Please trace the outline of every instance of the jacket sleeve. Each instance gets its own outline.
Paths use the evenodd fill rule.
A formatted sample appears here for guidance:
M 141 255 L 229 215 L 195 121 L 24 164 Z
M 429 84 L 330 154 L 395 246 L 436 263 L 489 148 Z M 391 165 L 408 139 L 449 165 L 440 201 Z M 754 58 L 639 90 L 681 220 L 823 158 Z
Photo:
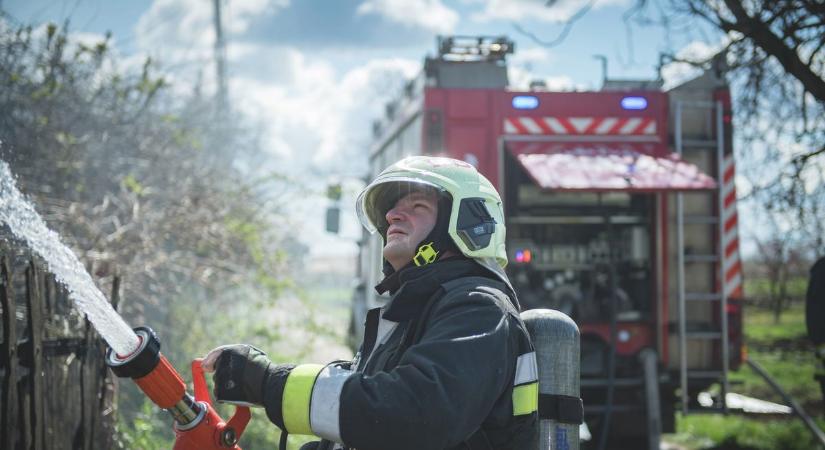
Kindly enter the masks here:
M 516 340 L 511 338 L 512 320 L 493 295 L 484 292 L 453 292 L 439 300 L 434 309 L 421 340 L 406 351 L 395 369 L 370 376 L 354 373 L 343 383 L 340 398 L 340 436 L 345 444 L 360 450 L 397 449 L 440 449 L 453 447 L 467 439 L 481 424 L 498 399 L 505 394 L 512 379 L 518 351 Z

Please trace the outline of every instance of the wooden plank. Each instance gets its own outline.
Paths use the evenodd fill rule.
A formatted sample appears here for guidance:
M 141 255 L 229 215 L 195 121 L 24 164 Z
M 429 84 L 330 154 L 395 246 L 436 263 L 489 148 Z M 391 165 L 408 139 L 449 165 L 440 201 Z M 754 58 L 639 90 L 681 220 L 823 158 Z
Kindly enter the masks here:
M 81 402 L 82 408 L 81 415 L 83 422 L 81 426 L 83 430 L 83 448 L 87 450 L 93 450 L 94 430 L 94 423 L 97 415 L 95 414 L 98 403 L 95 398 L 98 392 L 96 386 L 95 367 L 95 354 L 97 347 L 94 337 L 95 333 L 91 325 L 90 321 L 86 318 L 85 325 L 84 337 L 86 341 L 86 351 L 80 368 L 81 374 Z
M 33 259 L 27 270 L 27 285 L 28 289 L 27 304 L 29 312 L 27 320 L 30 334 L 31 369 L 31 424 L 32 442 L 34 450 L 44 448 L 43 444 L 45 411 L 43 405 L 43 385 L 44 381 L 43 376 L 42 345 L 42 327 L 43 323 L 41 285 L 42 276 L 36 266 Z
M 0 429 L 0 447 L 8 449 L 16 448 L 16 441 L 18 426 L 17 420 L 18 414 L 17 408 L 18 404 L 17 393 L 17 344 L 14 293 L 12 283 L 12 271 L 8 256 L 4 254 L 0 263 L 0 277 L 2 277 L 2 289 L 0 289 L 0 307 L 2 307 L 3 334 L 2 353 L 1 357 L 5 359 L 5 375 L 2 382 L 2 400 L 3 404 L 2 421 L 2 429 Z

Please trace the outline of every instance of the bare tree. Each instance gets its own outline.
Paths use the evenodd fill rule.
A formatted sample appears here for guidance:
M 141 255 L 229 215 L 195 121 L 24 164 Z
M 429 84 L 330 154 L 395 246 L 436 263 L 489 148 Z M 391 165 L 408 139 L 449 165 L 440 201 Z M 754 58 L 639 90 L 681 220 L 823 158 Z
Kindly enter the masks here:
M 821 199 L 821 174 L 824 167 L 822 155 L 825 151 L 825 15 L 825 6 L 819 1 L 797 0 L 764 1 L 758 0 L 727 0 L 716 2 L 697 0 L 670 0 L 673 13 L 697 18 L 724 34 L 725 48 L 737 99 L 738 127 L 745 147 L 763 147 L 760 164 L 770 163 L 775 175 L 764 177 L 764 173 L 751 177 L 754 185 L 753 194 L 759 196 L 762 204 L 788 208 L 796 213 L 801 226 L 816 229 L 824 218 L 817 201 Z M 825 252 L 821 239 L 812 231 L 820 252 Z M 741 156 L 755 158 L 753 152 L 749 151 Z
M 804 280 L 810 260 L 806 256 L 804 239 L 800 239 L 796 233 L 781 232 L 775 215 L 770 215 L 765 220 L 765 225 L 772 228 L 764 237 L 757 235 L 753 236 L 757 244 L 756 269 L 762 273 L 755 274 L 757 279 L 763 280 L 766 285 L 758 288 L 750 295 L 754 300 L 767 306 L 773 313 L 774 323 L 780 323 L 781 315 L 793 301 L 800 301 L 802 293 L 793 291 L 793 284 L 800 279 Z

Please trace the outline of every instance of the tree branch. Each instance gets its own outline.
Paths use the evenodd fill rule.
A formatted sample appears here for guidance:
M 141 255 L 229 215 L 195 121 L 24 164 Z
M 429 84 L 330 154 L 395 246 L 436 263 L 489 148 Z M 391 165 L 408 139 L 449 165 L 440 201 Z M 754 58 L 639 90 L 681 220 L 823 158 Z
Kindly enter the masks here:
M 551 41 L 545 41 L 525 29 L 515 22 L 511 23 L 515 30 L 529 38 L 539 45 L 546 47 L 553 47 L 559 45 L 564 41 L 571 30 L 573 25 L 591 9 L 595 2 L 595 0 L 591 0 L 581 8 L 572 16 L 564 22 L 564 27 L 559 35 Z
M 794 157 L 792 162 L 796 168 L 796 173 L 798 177 L 802 169 L 807 164 L 809 160 L 820 155 L 825 154 L 825 145 L 816 150 Z
M 780 37 L 776 36 L 770 28 L 760 20 L 749 15 L 745 10 L 740 1 L 734 0 L 724 0 L 725 4 L 737 20 L 734 24 L 718 16 L 726 31 L 738 31 L 751 38 L 756 45 L 772 56 L 776 58 L 788 74 L 793 75 L 803 86 L 805 90 L 809 92 L 820 102 L 825 102 L 825 81 L 808 66 L 802 62 L 798 55 L 785 44 Z

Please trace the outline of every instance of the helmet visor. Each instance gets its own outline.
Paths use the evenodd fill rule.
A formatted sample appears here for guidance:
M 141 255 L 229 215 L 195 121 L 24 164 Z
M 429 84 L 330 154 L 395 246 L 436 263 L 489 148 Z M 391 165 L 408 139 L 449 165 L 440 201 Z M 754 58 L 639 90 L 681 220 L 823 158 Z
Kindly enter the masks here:
M 446 194 L 446 190 L 432 183 L 409 177 L 389 177 L 374 181 L 363 190 L 356 201 L 356 213 L 361 224 L 371 233 L 378 231 L 383 235 L 388 227 L 386 213 L 393 208 L 398 200 L 413 192 L 434 192 L 440 195 Z

